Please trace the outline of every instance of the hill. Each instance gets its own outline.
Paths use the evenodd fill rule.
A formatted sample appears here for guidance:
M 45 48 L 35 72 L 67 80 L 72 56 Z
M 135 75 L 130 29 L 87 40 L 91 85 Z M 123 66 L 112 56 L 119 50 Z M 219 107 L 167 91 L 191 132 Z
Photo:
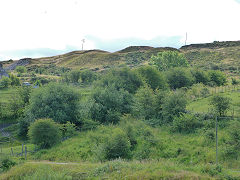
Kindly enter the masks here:
M 153 55 L 155 55 L 159 52 L 169 50 L 178 50 L 174 48 L 156 48 L 145 46 L 131 46 L 120 51 L 112 53 L 100 50 L 75 51 L 60 55 L 49 57 L 31 59 L 24 58 L 28 60 L 29 63 L 24 64 L 30 69 L 34 69 L 37 67 L 52 65 L 55 65 L 59 67 L 65 67 L 75 69 L 84 69 L 88 68 L 98 70 L 104 69 L 110 67 L 117 66 L 125 64 L 129 66 L 135 66 L 145 62 Z M 2 63 L 6 69 L 11 69 L 7 67 L 14 67 L 13 63 L 14 64 L 22 64 L 17 61 L 7 61 Z M 18 61 L 23 61 L 22 59 Z
M 186 57 L 189 61 L 191 65 L 199 68 L 208 69 L 220 70 L 225 71 L 229 73 L 237 73 L 239 68 L 240 68 L 240 41 L 228 41 L 224 42 L 217 42 L 202 44 L 195 44 L 184 46 L 180 48 L 180 51 L 184 53 Z
M 192 66 L 200 68 L 209 69 L 218 69 L 224 71 L 228 73 L 237 73 L 240 66 L 240 41 L 229 41 L 219 42 L 217 41 L 212 43 L 196 44 L 192 44 L 183 46 L 179 49 L 168 47 L 160 47 L 156 48 L 148 46 L 131 46 L 121 50 L 113 53 L 105 51 L 99 50 L 95 50 L 75 51 L 60 55 L 50 57 L 38 58 L 35 59 L 27 58 L 16 61 L 8 61 L 2 62 L 3 66 L 4 67 L 9 70 L 13 70 L 17 65 L 22 65 L 26 66 L 30 70 L 34 70 L 39 67 L 45 67 L 52 66 L 68 68 L 75 69 L 91 69 L 97 71 L 107 69 L 107 68 L 125 65 L 132 67 L 147 63 L 151 56 L 163 51 L 171 50 L 179 51 L 185 54 L 186 57 Z

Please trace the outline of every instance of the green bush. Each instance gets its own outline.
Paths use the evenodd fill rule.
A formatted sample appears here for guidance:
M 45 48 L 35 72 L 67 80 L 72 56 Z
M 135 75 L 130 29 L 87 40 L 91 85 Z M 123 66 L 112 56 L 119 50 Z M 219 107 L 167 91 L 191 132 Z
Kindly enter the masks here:
M 101 80 L 100 80 L 95 84 L 98 86 L 106 87 L 111 86 L 115 86 L 117 90 L 123 89 L 129 92 L 130 93 L 135 93 L 139 87 L 143 84 L 141 77 L 139 77 L 138 73 L 132 70 L 129 69 L 131 68 L 124 67 L 126 68 L 114 69 L 110 70 L 107 74 L 102 76 Z
M 195 79 L 195 82 L 198 83 L 204 83 L 202 84 L 207 85 L 209 83 L 210 79 L 209 74 L 205 71 L 197 69 L 192 70 L 191 72 L 193 75 Z
M 230 107 L 230 101 L 231 99 L 227 97 L 225 97 L 221 95 L 214 95 L 210 100 L 210 105 L 212 105 L 215 111 L 220 117 L 225 116 Z
M 162 109 L 163 117 L 163 121 L 167 123 L 167 122 L 171 122 L 173 121 L 175 117 L 181 117 L 179 116 L 186 112 L 186 108 L 187 102 L 186 98 L 183 92 L 178 91 L 171 94 L 166 97 L 164 103 L 163 101 Z
M 156 117 L 156 96 L 151 88 L 147 86 L 143 87 L 141 87 L 136 93 L 134 97 L 134 102 L 132 106 L 132 110 L 135 117 L 142 118 L 148 120 Z
M 177 51 L 163 51 L 158 53 L 157 56 L 152 56 L 151 59 L 152 63 L 161 71 L 165 71 L 171 69 L 171 68 L 180 67 L 188 67 L 189 65 L 187 60 L 184 55 L 180 53 Z
M 26 73 L 27 71 L 26 67 L 22 66 L 17 66 L 15 70 L 16 72 L 21 73 Z
M 5 171 L 9 169 L 15 165 L 16 165 L 16 162 L 9 158 L 10 157 L 5 156 L 3 157 L 1 157 L 0 162 L 0 170 L 1 168 L 4 172 Z
M 210 81 L 211 81 L 217 86 L 222 86 L 226 84 L 227 83 L 227 79 L 225 74 L 223 72 L 216 70 L 211 70 L 213 71 L 209 71 Z
M 194 78 L 189 70 L 184 68 L 176 68 L 169 70 L 167 73 L 167 79 L 168 83 L 171 88 L 171 89 L 175 89 L 183 87 L 190 87 L 194 82 Z
M 7 77 L 3 76 L 1 80 L 0 78 L 0 89 L 3 88 L 8 88 L 11 84 L 11 79 Z
M 127 136 L 121 129 L 117 128 L 116 130 L 115 128 L 111 136 L 108 140 L 103 143 L 102 148 L 102 154 L 106 160 L 111 160 L 119 158 L 128 159 L 130 158 L 130 152 L 131 145 L 129 140 Z
M 66 123 L 61 125 L 62 136 L 65 138 L 69 138 L 75 136 L 77 133 L 75 124 L 68 122 Z
M 90 70 L 83 70 L 85 71 L 81 71 L 80 75 L 82 83 L 86 84 L 90 84 L 91 83 L 97 79 L 97 77 L 96 73 Z
M 40 119 L 38 120 L 37 120 L 33 123 L 30 125 L 28 134 L 32 143 L 37 145 L 41 148 L 49 148 L 60 142 L 61 138 L 61 132 L 59 128 L 59 125 L 54 122 L 53 120 L 49 119 Z
M 155 68 L 150 66 L 144 66 L 139 68 L 138 67 L 137 71 L 139 74 L 143 79 L 153 90 L 158 89 L 166 89 L 168 86 L 167 82 L 164 75 Z
M 32 94 L 31 94 L 29 106 L 25 109 L 25 114 L 28 119 L 32 121 L 36 119 L 45 118 L 50 118 L 59 123 L 65 123 L 68 121 L 76 124 L 76 125 L 81 123 L 79 122 L 78 121 L 78 107 L 80 96 L 77 92 L 74 91 L 71 87 L 64 85 L 53 83 L 47 85 L 34 90 Z
M 92 106 L 90 109 L 91 118 L 102 123 L 116 123 L 120 120 L 120 116 L 125 113 L 129 113 L 130 111 L 131 106 L 130 105 L 132 101 L 132 95 L 130 94 L 126 91 L 122 89 L 118 90 L 113 86 L 102 88 L 96 90 L 92 95 L 92 98 L 94 102 Z
M 200 119 L 195 116 L 196 115 L 186 114 L 182 114 L 184 115 L 180 115 L 180 117 L 175 117 L 173 121 L 173 123 L 171 129 L 173 132 L 186 133 L 190 133 L 195 132 L 196 129 L 202 127 L 203 125 Z

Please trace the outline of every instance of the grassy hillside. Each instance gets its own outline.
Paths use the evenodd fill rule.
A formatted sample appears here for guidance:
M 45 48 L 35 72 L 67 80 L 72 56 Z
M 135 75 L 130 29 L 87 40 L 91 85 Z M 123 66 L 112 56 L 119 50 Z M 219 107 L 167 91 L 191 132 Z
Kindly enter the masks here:
M 120 66 L 124 64 L 131 66 L 136 66 L 143 63 L 147 63 L 151 56 L 155 55 L 159 52 L 169 50 L 178 50 L 173 48 L 155 48 L 147 46 L 131 46 L 122 50 L 112 53 L 100 50 L 75 51 L 64 54 L 51 57 L 40 58 L 34 59 L 29 59 L 30 63 L 31 64 L 27 65 L 29 69 L 33 69 L 40 66 L 44 66 L 55 65 L 58 67 L 62 67 L 76 69 L 83 69 L 88 68 L 98 70 L 102 70 L 107 68 L 112 67 Z M 184 46 L 179 49 L 184 54 L 192 66 L 207 69 L 217 69 L 225 71 L 229 73 L 238 73 L 238 69 L 240 68 L 240 45 L 239 41 L 235 41 L 231 42 L 218 42 L 202 44 L 196 44 Z M 6 67 L 13 63 L 13 61 L 7 61 L 2 64 Z
M 68 164 L 54 164 L 50 162 L 30 162 L 14 167 L 7 173 L 0 176 L 2 180 L 14 179 L 18 180 L 19 179 L 25 180 L 32 179 L 44 180 L 49 179 L 60 179 L 64 180 L 77 179 L 129 179 L 133 180 L 142 179 L 205 179 L 203 180 L 212 179 L 217 179 L 217 177 L 211 177 L 209 174 L 203 173 L 197 168 L 190 168 L 172 163 L 168 161 L 144 161 L 140 162 L 138 161 L 128 162 L 120 160 L 117 160 L 104 163 L 86 163 L 76 164 L 72 163 Z
M 61 55 L 50 57 L 34 59 L 31 59 L 28 67 L 41 66 L 52 64 L 54 64 L 59 67 L 65 67 L 75 69 L 83 69 L 88 68 L 92 69 L 101 70 L 107 68 L 124 64 L 131 66 L 135 66 L 140 64 L 148 60 L 153 54 L 155 55 L 159 52 L 167 50 L 178 50 L 173 48 L 156 48 L 145 46 L 132 46 L 117 52 L 112 53 L 100 50 L 75 51 Z M 6 67 L 9 64 L 5 64 Z
M 234 116 L 240 117 L 240 94 L 238 90 L 237 92 L 233 92 L 221 93 L 223 96 L 228 97 L 231 99 L 231 105 L 230 110 L 229 110 L 227 115 L 230 116 L 232 116 L 234 112 Z M 211 108 L 212 108 L 209 104 L 211 96 L 206 98 L 200 99 L 196 101 L 194 101 L 189 104 L 187 108 L 188 110 L 193 111 L 199 113 L 206 113 L 211 112 Z

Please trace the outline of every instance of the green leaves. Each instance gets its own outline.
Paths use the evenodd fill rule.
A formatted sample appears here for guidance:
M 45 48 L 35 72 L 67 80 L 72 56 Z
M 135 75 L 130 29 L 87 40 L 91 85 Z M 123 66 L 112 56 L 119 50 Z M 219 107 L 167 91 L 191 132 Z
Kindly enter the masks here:
M 157 54 L 157 56 L 152 56 L 151 58 L 151 62 L 161 71 L 165 71 L 171 69 L 169 68 L 180 67 L 188 67 L 189 65 L 186 58 L 185 59 L 184 55 L 179 53 L 180 52 L 174 51 L 165 51 Z

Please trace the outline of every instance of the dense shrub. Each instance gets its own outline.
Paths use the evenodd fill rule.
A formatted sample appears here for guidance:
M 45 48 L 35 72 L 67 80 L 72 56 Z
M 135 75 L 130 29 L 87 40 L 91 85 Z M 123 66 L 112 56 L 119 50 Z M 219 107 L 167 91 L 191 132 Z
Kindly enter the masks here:
M 183 114 L 178 117 L 175 117 L 173 121 L 172 128 L 171 128 L 173 132 L 186 133 L 190 133 L 194 132 L 197 128 L 202 127 L 203 124 L 202 124 L 201 120 L 194 115 L 188 114 Z
M 90 70 L 84 70 L 82 71 L 81 71 L 80 75 L 82 83 L 86 84 L 90 84 L 91 83 L 97 79 L 97 77 L 96 73 Z
M 167 73 L 167 79 L 168 83 L 171 88 L 171 89 L 175 89 L 183 87 L 189 87 L 194 83 L 194 79 L 191 73 L 188 69 L 182 68 L 176 68 L 169 70 Z
M 132 100 L 132 95 L 130 94 L 126 91 L 122 89 L 118 90 L 114 86 L 111 86 L 107 87 L 98 89 L 93 93 L 92 98 L 94 102 L 90 108 L 90 110 L 91 118 L 98 121 L 102 123 L 116 123 L 120 120 L 120 116 L 125 113 L 129 113 L 130 111 Z
M 153 90 L 158 89 L 166 89 L 168 86 L 167 82 L 165 78 L 162 73 L 157 70 L 156 68 L 149 66 L 143 66 L 136 70 L 143 79 Z
M 227 79 L 225 74 L 223 72 L 215 70 L 211 70 L 213 71 L 209 71 L 209 76 L 211 81 L 215 83 L 216 86 L 222 86 L 226 84 L 227 83 Z
M 28 119 L 32 120 L 43 118 L 50 118 L 59 123 L 65 123 L 68 121 L 73 123 L 78 124 L 78 105 L 80 97 L 78 93 L 74 91 L 71 87 L 64 85 L 53 83 L 51 83 L 46 86 L 38 88 L 31 94 L 29 106 L 27 108 L 25 114 L 26 115 Z
M 11 86 L 20 86 L 21 85 L 20 80 L 18 77 L 12 74 L 11 73 L 9 77 L 11 81 L 10 85 L 11 83 Z
M 231 100 L 230 98 L 219 95 L 214 95 L 210 100 L 210 105 L 212 105 L 215 111 L 218 115 L 218 116 L 222 117 L 220 116 L 225 116 L 230 107 L 230 100 Z
M 60 130 L 61 128 L 62 134 L 62 136 L 65 138 L 69 138 L 75 136 L 77 133 L 76 129 L 77 127 L 76 128 L 75 124 L 68 122 L 66 124 L 62 124 Z
M 11 159 L 8 157 L 4 157 L 6 156 L 0 158 L 0 173 L 2 168 L 3 171 L 5 171 L 9 169 L 15 165 L 16 165 L 16 162 Z
M 60 142 L 61 138 L 61 132 L 58 125 L 52 120 L 50 119 L 41 119 L 37 120 L 33 123 L 30 126 L 29 130 L 29 134 L 28 134 L 32 143 L 37 145 L 41 148 L 49 148 L 56 144 Z
M 152 56 L 151 59 L 152 62 L 159 70 L 164 71 L 171 69 L 169 68 L 182 67 L 188 67 L 189 65 L 187 60 L 184 55 L 180 53 L 177 51 L 163 51 L 158 53 L 157 56 Z
M 7 77 L 3 76 L 1 80 L 0 78 L 0 89 L 3 88 L 8 88 L 11 84 L 11 79 Z
M 114 130 L 112 134 L 106 142 L 104 142 L 102 149 L 102 154 L 106 160 L 111 160 L 119 158 L 128 159 L 130 158 L 130 146 L 131 148 L 130 142 L 127 136 L 122 130 L 117 128 L 117 129 Z
M 210 79 L 209 74 L 205 71 L 197 69 L 195 69 L 191 71 L 192 75 L 194 76 L 196 84 L 197 83 L 204 83 L 202 84 L 207 85 L 209 83 Z
M 156 117 L 156 96 L 154 92 L 150 87 L 146 86 L 141 88 L 139 88 L 134 97 L 134 102 L 132 108 L 132 109 L 134 116 L 148 120 L 153 118 Z
M 130 68 L 124 67 L 126 68 L 114 69 L 112 70 L 105 75 L 103 75 L 100 81 L 98 81 L 96 85 L 99 86 L 105 87 L 110 86 L 115 86 L 117 90 L 122 89 L 126 90 L 127 91 L 130 93 L 135 93 L 138 88 L 143 84 L 142 80 L 137 73 L 137 72 L 134 71 L 129 69 Z
M 187 102 L 186 98 L 182 92 L 178 91 L 177 91 L 168 96 L 165 100 L 162 107 L 163 117 L 164 121 L 167 122 L 171 122 L 175 119 L 173 118 L 180 117 L 184 112 L 185 114 Z
M 26 67 L 22 66 L 17 66 L 15 70 L 16 72 L 21 73 L 26 73 L 27 71 Z

